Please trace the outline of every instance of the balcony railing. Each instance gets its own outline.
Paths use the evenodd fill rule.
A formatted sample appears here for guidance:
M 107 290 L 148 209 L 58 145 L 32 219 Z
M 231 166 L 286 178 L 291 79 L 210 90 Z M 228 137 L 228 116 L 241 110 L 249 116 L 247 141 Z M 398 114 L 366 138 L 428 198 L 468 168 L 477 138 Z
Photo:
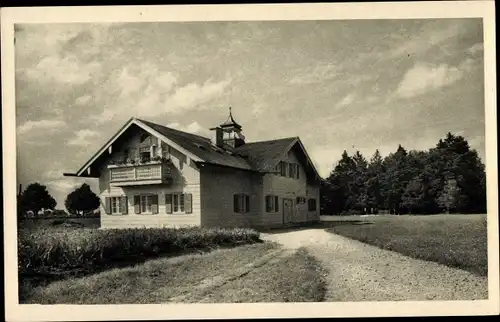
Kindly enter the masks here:
M 152 184 L 158 184 L 170 182 L 172 178 L 171 173 L 171 165 L 169 164 L 158 162 L 159 163 L 145 164 L 112 165 L 108 166 L 110 173 L 110 182 L 116 185 Z

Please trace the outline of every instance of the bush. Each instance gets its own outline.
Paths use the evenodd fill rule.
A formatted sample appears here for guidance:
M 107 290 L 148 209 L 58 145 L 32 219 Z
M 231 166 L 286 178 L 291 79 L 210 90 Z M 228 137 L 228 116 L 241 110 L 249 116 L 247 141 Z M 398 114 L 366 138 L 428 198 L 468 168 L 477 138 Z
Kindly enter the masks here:
M 260 236 L 258 232 L 250 229 L 210 229 L 194 227 L 177 229 L 169 228 L 137 228 L 104 230 L 82 229 L 41 230 L 20 232 L 18 240 L 18 262 L 20 274 L 47 273 L 74 271 L 94 272 L 106 267 L 118 266 L 120 262 L 135 262 L 165 254 L 179 253 L 186 250 L 220 246 L 232 246 L 240 244 L 260 242 Z

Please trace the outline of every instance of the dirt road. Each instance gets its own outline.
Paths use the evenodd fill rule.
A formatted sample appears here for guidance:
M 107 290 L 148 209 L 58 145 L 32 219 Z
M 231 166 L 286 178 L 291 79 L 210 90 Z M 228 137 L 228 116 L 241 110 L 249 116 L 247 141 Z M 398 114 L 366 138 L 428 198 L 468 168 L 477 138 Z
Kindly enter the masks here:
M 326 301 L 378 301 L 433 300 L 474 300 L 487 299 L 487 278 L 474 275 L 466 271 L 448 267 L 443 265 L 411 258 L 337 235 L 329 233 L 321 229 L 305 229 L 292 231 L 268 234 L 263 234 L 264 239 L 280 243 L 286 248 L 294 249 L 304 247 L 319 260 L 329 272 L 327 279 L 328 289 Z

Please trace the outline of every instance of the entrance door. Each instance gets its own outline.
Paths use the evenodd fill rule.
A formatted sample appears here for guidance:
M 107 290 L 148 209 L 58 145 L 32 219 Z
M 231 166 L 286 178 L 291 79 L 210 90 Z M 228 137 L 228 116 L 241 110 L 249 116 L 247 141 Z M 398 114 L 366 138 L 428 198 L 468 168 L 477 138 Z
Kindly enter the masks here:
M 284 224 L 292 223 L 293 221 L 293 200 L 284 198 L 283 201 L 283 210 Z

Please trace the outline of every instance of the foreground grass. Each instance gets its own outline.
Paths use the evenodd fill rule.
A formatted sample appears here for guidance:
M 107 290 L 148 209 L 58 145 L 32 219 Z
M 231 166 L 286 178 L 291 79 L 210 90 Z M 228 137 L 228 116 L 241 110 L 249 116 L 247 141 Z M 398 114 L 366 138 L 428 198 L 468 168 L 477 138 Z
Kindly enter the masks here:
M 232 281 L 215 290 L 207 296 L 203 298 L 194 298 L 189 302 L 220 303 L 246 303 L 269 302 L 320 302 L 324 300 L 326 292 L 326 283 L 325 278 L 326 272 L 320 265 L 318 261 L 303 248 L 301 248 L 295 253 L 285 258 L 281 258 L 276 261 L 257 268 L 241 278 Z
M 419 259 L 436 262 L 452 267 L 460 268 L 481 276 L 487 276 L 487 234 L 486 215 L 439 215 L 425 216 L 387 216 L 365 217 L 354 219 L 340 219 L 336 222 L 329 222 L 328 225 L 332 227 L 328 231 L 385 249 L 398 252 L 404 255 Z
M 248 229 L 228 229 L 192 227 L 179 229 L 167 228 L 139 228 L 100 230 L 79 228 L 80 229 L 49 229 L 21 230 L 18 235 L 19 298 L 23 302 L 34 288 L 61 279 L 92 274 L 112 268 L 130 266 L 146 260 L 163 256 L 174 256 L 200 250 L 208 250 L 223 247 L 230 247 L 261 242 L 258 232 Z
M 274 244 L 265 243 L 236 247 L 238 248 L 218 250 L 203 255 L 188 255 L 167 259 L 157 259 L 129 268 L 115 269 L 94 275 L 55 282 L 45 287 L 34 288 L 28 298 L 26 303 L 53 304 L 130 304 L 165 303 L 171 298 L 190 291 L 204 279 L 233 271 L 262 257 L 278 247 Z M 318 264 L 306 252 L 302 251 L 289 257 L 284 258 L 273 264 L 265 265 L 242 277 L 210 292 L 208 296 L 211 302 L 303 301 L 320 301 L 324 293 L 324 285 Z M 204 299 L 194 299 L 199 302 Z

